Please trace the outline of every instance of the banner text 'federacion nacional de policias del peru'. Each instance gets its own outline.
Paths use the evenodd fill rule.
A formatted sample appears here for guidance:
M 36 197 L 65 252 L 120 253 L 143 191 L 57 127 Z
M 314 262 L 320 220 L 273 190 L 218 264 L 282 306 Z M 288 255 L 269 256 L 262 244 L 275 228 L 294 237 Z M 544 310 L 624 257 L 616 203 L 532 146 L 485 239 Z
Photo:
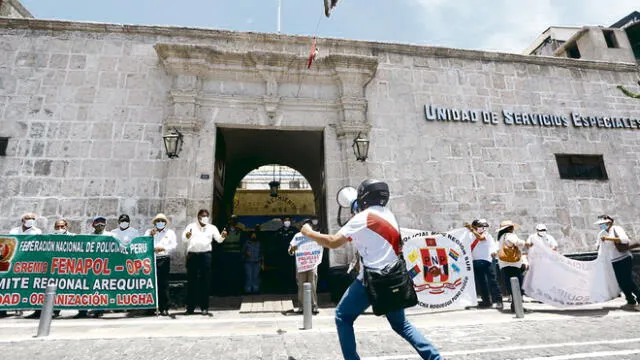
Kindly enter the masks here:
M 58 285 L 53 309 L 136 309 L 155 308 L 157 296 L 156 285 L 156 274 L 153 243 L 153 237 L 140 237 L 133 239 L 128 246 L 123 246 L 117 239 L 107 236 L 85 235 L 0 235 L 0 310 L 19 310 L 38 309 L 42 306 L 46 287 L 50 284 Z

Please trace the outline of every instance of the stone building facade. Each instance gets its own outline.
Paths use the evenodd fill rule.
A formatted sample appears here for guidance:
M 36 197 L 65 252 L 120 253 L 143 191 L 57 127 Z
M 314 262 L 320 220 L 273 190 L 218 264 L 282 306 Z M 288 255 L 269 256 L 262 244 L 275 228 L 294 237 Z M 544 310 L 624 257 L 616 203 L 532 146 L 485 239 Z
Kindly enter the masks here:
M 337 230 L 335 194 L 342 185 L 356 185 L 366 177 L 386 179 L 392 191 L 391 205 L 403 227 L 442 231 L 457 227 L 477 217 L 488 218 L 494 230 L 501 219 L 511 219 L 523 225 L 523 235 L 543 221 L 561 243 L 561 252 L 593 250 L 595 216 L 610 213 L 633 236 L 640 235 L 640 101 L 623 96 L 614 86 L 620 84 L 634 88 L 635 65 L 348 40 L 318 39 L 319 59 L 308 69 L 306 59 L 312 39 L 305 37 L 165 27 L 153 27 L 4 18 L 0 20 L 0 136 L 10 136 L 7 156 L 0 157 L 0 230 L 18 226 L 20 214 L 30 210 L 40 214 L 39 225 L 48 230 L 60 216 L 70 220 L 74 232 L 85 232 L 88 218 L 104 214 L 114 228 L 118 213 L 129 212 L 136 227 L 145 229 L 156 212 L 165 212 L 178 232 L 195 217 L 198 208 L 214 209 L 219 223 L 229 211 L 233 190 L 243 175 L 259 165 L 278 163 L 296 168 L 309 180 L 316 196 L 316 206 L 330 231 Z M 602 154 L 609 179 L 597 181 L 560 179 L 555 154 Z M 184 148 L 177 159 L 166 158 L 162 135 L 173 128 L 184 134 Z M 350 145 L 359 132 L 371 140 L 367 161 L 357 163 Z M 340 252 L 335 252 L 331 262 L 340 264 Z

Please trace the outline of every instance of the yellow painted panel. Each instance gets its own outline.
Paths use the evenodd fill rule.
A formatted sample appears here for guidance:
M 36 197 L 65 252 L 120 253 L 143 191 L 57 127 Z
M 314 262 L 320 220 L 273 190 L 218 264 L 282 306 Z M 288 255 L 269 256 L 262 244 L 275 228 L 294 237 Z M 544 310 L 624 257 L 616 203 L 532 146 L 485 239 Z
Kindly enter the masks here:
M 270 190 L 250 190 L 238 189 L 235 194 L 234 201 L 233 213 L 239 216 L 298 215 L 315 215 L 315 211 L 314 196 L 312 190 L 280 190 L 277 197 L 270 197 Z

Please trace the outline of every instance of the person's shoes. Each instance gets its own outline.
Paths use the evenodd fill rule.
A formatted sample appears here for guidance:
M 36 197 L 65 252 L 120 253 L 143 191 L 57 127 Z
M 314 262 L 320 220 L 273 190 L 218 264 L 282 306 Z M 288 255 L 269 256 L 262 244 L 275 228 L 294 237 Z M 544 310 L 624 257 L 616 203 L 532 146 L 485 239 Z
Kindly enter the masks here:
M 79 313 L 73 316 L 72 318 L 75 319 L 81 319 L 88 318 L 88 314 L 83 312 L 84 313 Z
M 39 319 L 40 317 L 40 313 L 35 312 L 31 314 L 23 318 L 28 319 Z
M 4 318 L 9 317 L 9 314 L 5 311 L 0 311 L 0 318 Z
M 304 309 L 300 308 L 296 310 L 295 313 L 296 314 L 303 314 L 303 310 Z
M 194 310 L 186 310 L 184 314 L 185 315 L 193 315 L 195 314 Z
M 103 317 L 104 313 L 103 311 L 97 311 L 92 314 L 94 318 L 99 318 Z
M 492 304 L 489 302 L 479 302 L 477 308 L 480 309 L 487 309 L 492 307 Z
M 495 305 L 495 309 L 502 311 L 504 308 L 504 304 L 501 302 L 493 304 Z
M 203 310 L 202 309 L 201 314 L 204 316 L 212 316 L 214 315 L 210 313 L 209 310 L 205 310 L 207 309 Z
M 636 304 L 628 303 L 621 307 L 622 310 L 635 311 L 637 307 L 637 305 Z
M 319 309 L 316 307 L 315 306 L 312 310 L 312 314 L 315 315 L 319 314 Z

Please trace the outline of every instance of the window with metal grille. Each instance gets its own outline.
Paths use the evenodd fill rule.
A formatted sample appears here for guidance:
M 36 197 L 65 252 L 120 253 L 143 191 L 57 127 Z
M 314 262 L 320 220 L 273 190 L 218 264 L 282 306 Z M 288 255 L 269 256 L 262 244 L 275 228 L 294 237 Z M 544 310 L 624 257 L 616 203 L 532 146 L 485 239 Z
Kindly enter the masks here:
M 568 154 L 555 154 L 556 159 L 561 179 L 588 180 L 608 180 L 608 177 L 602 155 L 590 155 Z

